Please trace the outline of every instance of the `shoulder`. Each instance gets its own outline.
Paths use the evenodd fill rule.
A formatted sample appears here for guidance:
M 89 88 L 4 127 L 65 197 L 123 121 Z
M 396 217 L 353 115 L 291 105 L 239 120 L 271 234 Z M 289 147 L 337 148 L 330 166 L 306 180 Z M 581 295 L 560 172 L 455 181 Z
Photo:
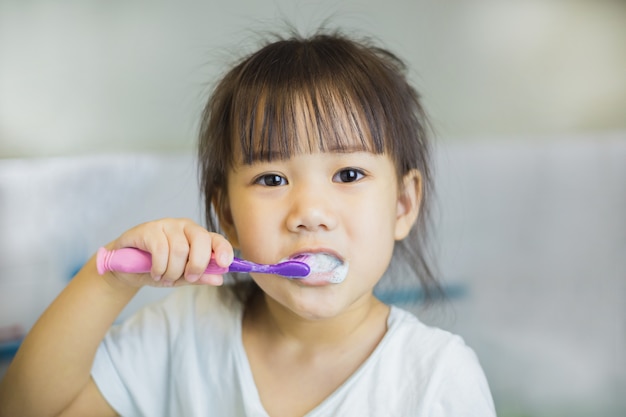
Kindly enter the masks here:
M 240 314 L 241 306 L 229 289 L 225 287 L 197 286 L 185 286 L 174 290 L 162 299 L 144 306 L 122 323 L 113 327 L 109 332 L 108 337 L 109 341 L 120 339 L 131 340 L 145 340 L 151 343 L 157 340 L 171 339 L 175 340 L 184 334 L 193 333 L 199 329 L 218 325 L 225 321 L 236 320 Z
M 386 349 L 395 350 L 403 354 L 397 357 L 401 357 L 409 369 L 417 367 L 422 374 L 426 371 L 430 375 L 448 372 L 452 368 L 456 368 L 465 366 L 474 367 L 478 365 L 478 359 L 475 353 L 465 342 L 462 337 L 440 328 L 427 325 L 422 322 L 413 314 L 396 307 L 392 307 L 388 324 L 388 339 Z
M 109 403 L 123 415 L 199 415 L 208 413 L 187 411 L 201 409 L 208 406 L 209 399 L 217 401 L 214 394 L 203 395 L 203 401 L 170 401 L 179 398 L 187 398 L 194 388 L 213 385 L 216 375 L 234 374 L 232 357 L 238 341 L 241 306 L 227 287 L 189 286 L 177 288 L 162 299 L 145 306 L 123 323 L 112 328 L 99 347 L 92 369 L 92 376 L 98 388 Z M 227 385 L 226 381 L 220 381 L 222 387 Z
M 218 287 L 199 285 L 191 285 L 178 288 L 174 290 L 164 298 L 154 303 L 145 306 L 139 313 L 151 313 L 165 315 L 171 315 L 200 314 L 208 312 L 215 314 L 237 311 L 241 308 L 240 304 L 230 289 L 226 286 Z
M 407 351 L 414 351 L 421 356 L 431 357 L 444 356 L 469 349 L 461 337 L 443 329 L 427 325 L 420 321 L 416 316 L 409 312 L 392 305 L 388 323 L 388 336 L 393 343 L 407 349 Z
M 406 383 L 407 395 L 414 394 L 419 401 L 419 408 L 429 410 L 434 415 L 494 415 L 493 402 L 487 381 L 477 356 L 461 337 L 445 330 L 424 324 L 415 315 L 393 306 L 389 321 L 389 339 L 384 356 L 394 358 L 390 361 L 398 367 L 398 371 Z M 435 409 L 456 410 L 457 414 L 453 413 L 436 414 Z M 479 414 L 467 414 L 464 410 L 472 410 Z

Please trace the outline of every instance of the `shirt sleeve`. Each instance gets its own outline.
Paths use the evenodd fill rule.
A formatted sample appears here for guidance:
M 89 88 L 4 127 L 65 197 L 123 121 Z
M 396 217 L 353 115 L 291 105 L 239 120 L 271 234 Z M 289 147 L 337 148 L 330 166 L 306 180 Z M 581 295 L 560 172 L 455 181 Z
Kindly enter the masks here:
M 167 392 L 168 373 L 170 372 L 169 359 L 169 341 L 174 338 L 172 327 L 164 315 L 162 304 L 156 304 L 144 308 L 122 324 L 113 327 L 98 348 L 92 369 L 92 377 L 104 397 L 120 415 L 159 416 L 167 409 L 165 402 L 168 397 Z

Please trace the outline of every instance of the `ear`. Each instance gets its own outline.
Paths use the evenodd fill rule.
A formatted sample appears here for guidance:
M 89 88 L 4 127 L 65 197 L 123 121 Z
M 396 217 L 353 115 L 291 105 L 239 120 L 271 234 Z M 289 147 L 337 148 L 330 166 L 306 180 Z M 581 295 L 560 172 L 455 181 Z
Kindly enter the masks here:
M 226 192 L 219 190 L 213 199 L 212 203 L 220 225 L 226 237 L 234 248 L 238 248 L 239 246 L 237 233 L 234 224 L 228 196 Z
M 408 172 L 402 179 L 398 192 L 397 208 L 395 230 L 394 236 L 396 240 L 402 240 L 408 235 L 417 219 L 419 214 L 423 192 L 421 172 L 415 169 Z

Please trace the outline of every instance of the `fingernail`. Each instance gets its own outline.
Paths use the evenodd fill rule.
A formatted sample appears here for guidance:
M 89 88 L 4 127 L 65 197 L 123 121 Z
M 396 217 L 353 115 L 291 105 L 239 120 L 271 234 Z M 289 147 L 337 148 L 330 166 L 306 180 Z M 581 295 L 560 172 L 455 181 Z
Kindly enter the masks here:
M 157 275 L 153 277 L 153 280 L 158 282 L 159 281 L 160 281 L 162 277 L 160 276 L 162 275 Z
M 190 274 L 186 276 L 186 279 L 187 281 L 192 283 L 197 281 L 200 277 L 200 275 L 196 274 Z
M 219 257 L 219 264 L 222 265 L 228 265 L 232 262 L 231 261 L 230 257 L 226 254 L 221 254 Z

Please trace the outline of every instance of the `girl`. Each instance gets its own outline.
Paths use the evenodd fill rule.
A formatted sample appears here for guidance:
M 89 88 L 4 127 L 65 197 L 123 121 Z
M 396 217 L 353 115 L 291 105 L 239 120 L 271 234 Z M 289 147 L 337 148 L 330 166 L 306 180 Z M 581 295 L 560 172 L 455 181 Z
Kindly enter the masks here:
M 0 390 L 1 416 L 111 416 L 117 414 L 127 416 L 495 416 L 487 381 L 474 354 L 459 337 L 425 325 L 408 312 L 382 304 L 372 291 L 392 262 L 409 262 L 426 290 L 437 288 L 420 247 L 431 183 L 425 118 L 416 91 L 407 83 L 402 62 L 390 52 L 333 32 L 306 38 L 278 39 L 242 60 L 219 81 L 203 115 L 199 151 L 208 230 L 186 219 L 165 219 L 139 225 L 106 246 L 110 249 L 136 247 L 152 254 L 151 274 L 96 273 L 95 259 L 88 262 L 33 327 L 7 373 Z M 244 259 L 267 264 L 323 252 L 348 272 L 339 283 L 318 274 L 299 280 L 254 272 L 222 287 L 224 276 L 202 274 L 213 255 L 220 266 L 229 266 L 236 250 Z M 122 325 L 109 329 L 118 314 L 142 286 L 182 286 L 161 302 L 146 308 Z

